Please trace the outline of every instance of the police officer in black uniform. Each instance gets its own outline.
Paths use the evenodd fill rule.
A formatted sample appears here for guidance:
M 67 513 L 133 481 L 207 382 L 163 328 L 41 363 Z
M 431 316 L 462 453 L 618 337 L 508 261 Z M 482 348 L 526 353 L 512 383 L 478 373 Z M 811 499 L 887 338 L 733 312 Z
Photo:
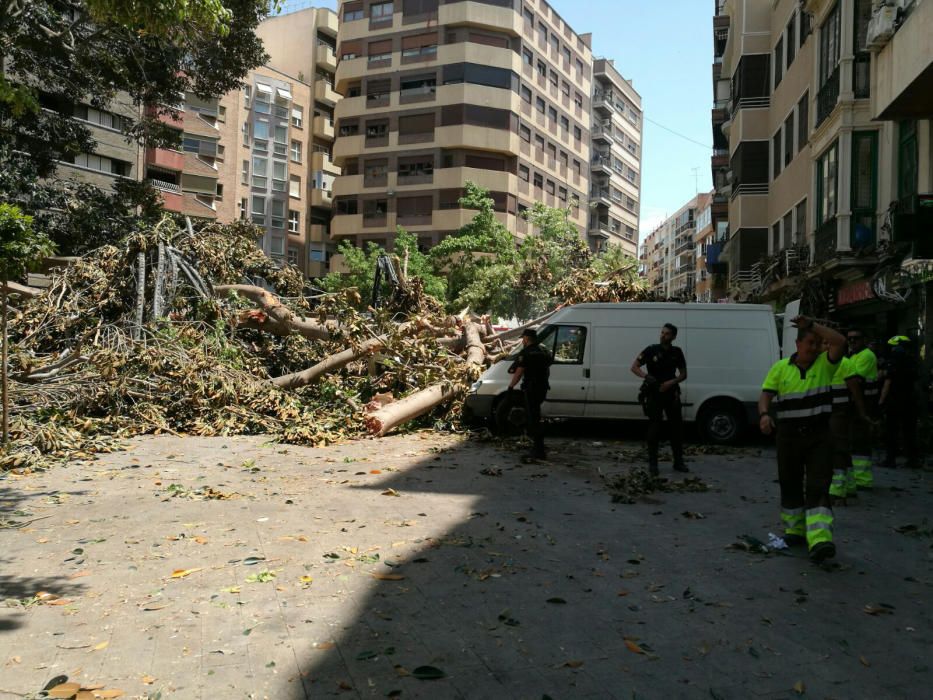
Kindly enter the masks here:
M 687 379 L 687 370 L 685 357 L 681 349 L 673 345 L 678 333 L 676 326 L 668 322 L 661 330 L 660 343 L 646 348 L 633 362 L 631 370 L 635 375 L 645 380 L 639 396 L 644 411 L 649 420 L 647 439 L 649 456 L 649 470 L 652 475 L 658 475 L 658 455 L 660 435 L 663 417 L 666 413 L 670 432 L 670 439 L 674 461 L 673 467 L 676 471 L 688 472 L 683 456 L 682 417 L 679 384 Z
M 533 442 L 533 448 L 528 456 L 532 459 L 546 459 L 541 422 L 541 407 L 549 389 L 549 368 L 552 362 L 552 356 L 538 344 L 538 335 L 535 330 L 529 329 L 523 332 L 522 337 L 523 348 L 518 354 L 509 372 L 513 375 L 508 388 L 512 391 L 521 380 L 525 400 L 527 431 Z

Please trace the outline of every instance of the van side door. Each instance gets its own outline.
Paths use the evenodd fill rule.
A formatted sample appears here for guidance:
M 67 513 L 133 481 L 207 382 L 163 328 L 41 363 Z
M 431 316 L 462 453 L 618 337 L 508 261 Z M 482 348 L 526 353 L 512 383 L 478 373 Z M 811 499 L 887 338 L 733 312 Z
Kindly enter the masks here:
M 553 362 L 550 368 L 549 391 L 542 407 L 542 415 L 554 417 L 582 417 L 584 413 L 589 386 L 590 362 L 592 340 L 589 323 L 569 323 L 549 326 L 542 337 L 542 346 L 552 354 Z

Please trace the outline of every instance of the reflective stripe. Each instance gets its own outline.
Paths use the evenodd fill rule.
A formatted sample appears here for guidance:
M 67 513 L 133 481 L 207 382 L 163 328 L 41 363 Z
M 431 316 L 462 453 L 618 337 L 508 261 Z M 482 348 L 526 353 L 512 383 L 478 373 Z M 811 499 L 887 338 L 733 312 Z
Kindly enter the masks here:
M 784 524 L 785 530 L 785 534 L 801 536 L 805 534 L 805 516 L 803 507 L 798 509 L 784 509 L 781 513 L 781 518 Z
M 816 396 L 820 396 L 831 391 L 831 386 L 819 386 L 803 392 L 791 393 L 780 395 L 779 401 L 784 401 L 797 400 Z
M 829 491 L 830 495 L 836 497 L 845 497 L 847 494 L 846 478 L 847 478 L 846 472 L 842 470 L 835 470 L 833 474 L 831 485 Z
M 777 412 L 778 418 L 790 419 L 810 417 L 832 412 L 832 404 L 824 404 L 811 408 L 807 408 L 788 410 L 781 410 L 779 405 Z
M 819 508 L 808 509 L 806 515 L 806 525 L 808 545 L 812 549 L 813 546 L 821 542 L 832 542 L 833 538 L 833 525 L 834 519 L 832 510 L 828 508 L 818 507 Z

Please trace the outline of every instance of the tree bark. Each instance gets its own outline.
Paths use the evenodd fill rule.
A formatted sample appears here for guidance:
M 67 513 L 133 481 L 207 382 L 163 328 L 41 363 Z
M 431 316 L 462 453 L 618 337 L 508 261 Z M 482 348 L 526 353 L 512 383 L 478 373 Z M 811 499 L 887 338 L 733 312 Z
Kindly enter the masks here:
M 312 384 L 328 373 L 338 370 L 350 363 L 384 348 L 386 340 L 383 336 L 366 341 L 358 348 L 350 348 L 328 357 L 312 367 L 303 371 L 281 376 L 272 380 L 273 384 L 282 389 L 291 390 Z
M 248 285 L 219 285 L 214 288 L 218 296 L 234 292 L 252 300 L 264 314 L 264 318 L 248 316 L 240 320 L 244 326 L 281 336 L 285 336 L 296 333 L 313 340 L 327 340 L 331 338 L 331 333 L 327 326 L 323 326 L 317 322 L 298 317 L 290 310 L 273 294 L 259 287 Z
M 40 296 L 43 292 L 43 290 L 30 287 L 10 281 L 0 283 L 0 286 L 7 295 L 18 295 L 27 298 L 34 298 Z
M 7 320 L 7 280 L 3 280 L 3 284 L 0 288 L 0 305 L 2 309 L 0 313 L 0 337 L 2 337 L 2 350 L 0 350 L 0 395 L 0 402 L 2 402 L 2 436 L 0 436 L 0 445 L 5 447 L 9 441 L 9 411 L 8 378 L 8 343 Z
M 481 339 L 479 325 L 469 321 L 464 324 L 463 338 L 467 353 L 467 362 L 471 364 L 482 366 L 485 362 L 486 356 L 486 349 Z
M 412 420 L 429 412 L 434 408 L 455 398 L 458 393 L 457 386 L 447 383 L 433 385 L 415 393 L 397 402 L 392 403 L 368 415 L 365 420 L 366 428 L 375 436 L 381 437 L 396 427 Z

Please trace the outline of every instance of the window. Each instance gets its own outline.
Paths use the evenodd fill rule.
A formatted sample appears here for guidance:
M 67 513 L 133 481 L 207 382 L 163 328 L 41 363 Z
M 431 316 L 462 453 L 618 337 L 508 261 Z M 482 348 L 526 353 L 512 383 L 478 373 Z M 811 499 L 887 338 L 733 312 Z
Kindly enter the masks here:
M 772 225 L 770 245 L 770 252 L 775 253 L 781 249 L 781 243 L 780 220 Z
M 265 225 L 265 198 L 260 196 L 253 196 L 252 201 L 251 218 L 253 222 L 259 225 Z
M 583 97 L 578 91 L 574 97 L 574 103 L 576 108 L 582 109 L 583 105 Z
M 584 73 L 584 65 L 582 60 L 578 59 L 576 61 L 577 78 L 582 78 Z
M 539 43 L 546 46 L 547 42 L 548 34 L 547 28 L 545 24 L 539 21 L 538 28 L 537 26 L 538 31 Z
M 267 176 L 267 168 L 268 162 L 266 158 L 258 157 L 253 157 L 252 170 L 252 187 L 265 189 L 268 183 Z
M 436 76 L 430 75 L 403 79 L 400 84 L 400 96 L 404 98 L 419 97 L 430 97 L 436 95 Z
M 553 364 L 567 364 L 571 365 L 582 364 L 584 359 L 587 327 L 561 325 L 563 326 L 549 326 L 544 329 L 540 336 L 539 342 L 542 347 L 548 350 L 553 358 Z
M 565 116 L 560 116 L 560 125 L 561 129 L 565 132 L 569 132 L 570 126 L 569 119 Z
M 77 154 L 72 162 L 76 166 L 103 173 L 120 176 L 124 176 L 128 175 L 130 171 L 130 164 L 122 161 L 92 154 Z
M 797 110 L 797 145 L 798 153 L 804 146 L 808 144 L 809 138 L 809 119 L 808 114 L 809 98 L 809 94 L 807 91 L 798 103 Z
M 553 180 L 547 179 L 545 189 L 546 193 L 552 196 L 555 194 L 556 186 Z
M 788 70 L 795 59 L 796 49 L 796 37 L 795 32 L 797 16 L 795 12 L 792 16 L 786 28 L 786 66 Z
M 349 3 L 345 6 L 343 16 L 343 21 L 348 22 L 363 19 L 364 15 L 362 2 L 358 2 L 356 3 Z
M 303 108 L 299 106 L 293 106 L 291 114 L 291 125 L 296 128 L 303 128 Z
M 550 38 L 550 42 L 552 50 L 555 54 L 559 54 L 560 50 L 560 42 L 558 37 L 553 33 Z
M 570 94 L 570 85 L 567 81 L 562 81 L 561 91 L 564 96 L 569 98 Z
M 297 234 L 300 233 L 300 212 L 293 210 L 288 210 L 288 228 L 289 232 Z
M 521 86 L 520 93 L 522 98 L 525 102 L 530 104 L 532 99 L 532 93 L 530 89 L 526 86 Z
M 271 201 L 271 228 L 280 229 L 284 229 L 285 225 L 285 202 L 282 200 L 277 200 L 275 199 Z
M 293 162 L 300 163 L 302 159 L 302 145 L 300 141 L 292 140 L 290 146 L 290 157 Z
M 422 114 L 403 116 L 398 118 L 398 131 L 400 136 L 423 135 L 433 135 L 435 127 L 435 112 L 430 112 L 426 114 Z
M 784 156 L 784 167 L 787 167 L 793 159 L 794 151 L 793 137 L 794 131 L 794 115 L 792 111 L 785 121 L 784 126 Z
M 384 21 L 391 20 L 394 12 L 394 6 L 392 2 L 385 2 L 372 5 L 370 8 L 370 18 L 374 21 Z
M 538 97 L 535 102 L 537 111 L 544 115 L 546 108 L 546 104 L 544 98 Z
M 380 80 L 367 80 L 367 107 L 377 106 L 382 103 L 388 104 L 390 96 L 391 86 L 391 80 L 384 79 Z
M 337 199 L 335 203 L 336 214 L 341 215 L 357 215 L 359 212 L 358 199 L 345 199 Z
M 787 212 L 783 218 L 782 227 L 783 231 L 781 249 L 790 248 L 793 244 L 793 234 L 792 230 L 793 218 L 793 210 Z
M 568 198 L 568 191 L 566 187 L 562 186 L 558 188 L 558 199 L 562 202 L 567 202 Z
M 354 136 L 359 134 L 359 125 L 357 121 L 347 122 L 341 120 L 339 130 L 338 132 L 340 136 Z
M 388 159 L 380 159 L 378 160 L 369 160 L 364 163 L 364 186 L 370 186 L 385 182 L 387 178 L 388 164 Z
M 427 60 L 436 56 L 437 50 L 437 33 L 429 33 L 420 35 L 403 37 L 401 42 L 402 58 L 411 59 Z
M 574 140 L 578 141 L 582 140 L 582 131 L 581 127 L 575 125 L 573 130 L 574 136 Z
M 270 238 L 270 251 L 273 256 L 283 256 L 285 247 L 284 238 L 281 236 L 272 235 Z
M 295 175 L 291 175 L 289 179 L 289 197 L 301 199 L 301 180 L 300 176 Z
M 545 141 L 543 136 L 536 134 L 534 140 L 536 149 L 544 150 L 545 145 Z
M 538 75 L 542 78 L 547 78 L 547 66 L 545 62 L 541 60 L 537 60 L 536 68 Z
M 400 157 L 397 167 L 398 178 L 420 177 L 424 177 L 433 175 L 434 165 L 434 160 L 433 156 L 428 155 L 424 156 Z
M 796 226 L 795 229 L 795 245 L 806 245 L 806 198 L 801 203 L 797 205 L 795 213 Z
M 533 178 L 533 183 L 534 187 L 538 189 L 542 189 L 544 182 L 542 174 L 535 172 Z
M 506 89 L 517 89 L 517 77 L 508 69 L 470 63 L 446 64 L 443 69 L 443 84 L 446 85 L 466 83 Z
M 774 73 L 774 89 L 776 89 L 782 80 L 784 60 L 783 43 L 783 37 L 777 41 L 774 51 L 774 57 L 773 61 Z
M 840 42 L 841 20 L 840 3 L 837 2 L 820 29 L 819 83 L 821 87 L 836 75 L 840 58 Z
M 902 200 L 918 193 L 919 189 L 919 158 L 917 124 L 916 120 L 907 120 L 898 123 L 898 181 L 898 197 Z
M 837 198 L 837 181 L 838 173 L 837 148 L 838 144 L 834 143 L 819 159 L 817 163 L 817 225 L 823 224 L 836 216 Z
M 249 184 L 249 160 L 243 160 L 241 170 L 241 184 Z
M 527 8 L 523 8 L 523 14 L 525 21 L 532 25 L 534 24 L 534 15 L 533 11 Z
M 853 247 L 861 248 L 874 242 L 876 227 L 876 211 L 877 131 L 864 131 L 852 133 L 852 203 Z
M 558 76 L 555 71 L 551 70 L 549 73 L 549 79 L 552 86 L 556 89 L 558 86 Z
M 75 105 L 73 112 L 75 117 L 82 120 L 95 124 L 108 129 L 121 130 L 123 126 L 123 118 L 118 115 L 109 112 L 96 109 L 82 105 Z
M 532 66 L 533 64 L 533 55 L 531 51 L 527 49 L 523 49 L 522 54 L 523 61 L 525 65 Z
M 388 136 L 388 129 L 389 125 L 387 120 L 384 120 L 376 122 L 367 122 L 366 129 L 366 138 L 382 138 Z
M 548 107 L 548 117 L 549 121 L 556 123 L 558 114 L 555 107 Z
M 530 172 L 528 167 L 523 165 L 519 165 L 518 170 L 518 174 L 519 178 L 523 181 L 528 182 L 530 178 Z
M 568 64 L 570 64 L 572 59 L 572 55 L 570 49 L 566 47 L 564 47 L 563 51 L 563 55 L 564 61 Z
M 782 152 L 781 129 L 779 128 L 772 138 L 772 180 L 777 179 L 782 169 Z
M 250 85 L 243 85 L 244 106 L 248 109 L 250 105 L 251 93 L 252 89 Z
M 283 126 L 276 126 L 274 129 L 274 154 L 280 156 L 285 157 L 287 153 L 287 127 Z
M 284 192 L 286 187 L 287 165 L 284 161 L 273 161 L 273 177 L 272 190 L 276 192 Z
M 295 266 L 299 265 L 299 253 L 298 248 L 289 245 L 287 253 L 287 259 L 289 264 Z
M 387 62 L 391 61 L 393 47 L 392 40 L 381 40 L 368 43 L 367 51 L 368 63 L 373 63 L 385 61 Z
M 379 199 L 377 200 L 366 200 L 363 204 L 363 215 L 364 219 L 384 219 L 387 212 L 387 200 L 383 199 Z
M 531 133 L 530 128 L 524 125 L 520 125 L 519 130 L 520 137 L 523 141 L 530 142 L 531 140 Z

